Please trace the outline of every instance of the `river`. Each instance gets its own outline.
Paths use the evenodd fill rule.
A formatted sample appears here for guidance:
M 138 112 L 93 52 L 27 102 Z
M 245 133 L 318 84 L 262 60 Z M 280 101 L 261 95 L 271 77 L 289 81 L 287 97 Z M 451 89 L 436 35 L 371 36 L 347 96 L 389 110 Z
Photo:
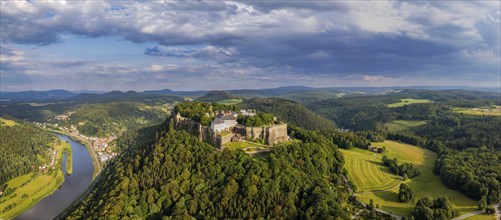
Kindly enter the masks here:
M 92 163 L 92 159 L 88 150 L 85 146 L 65 135 L 56 134 L 61 140 L 66 141 L 70 144 L 72 150 L 73 162 L 73 173 L 70 175 L 65 175 L 65 179 L 60 188 L 55 192 L 49 196 L 43 199 L 34 206 L 16 218 L 17 219 L 52 219 L 64 210 L 88 188 L 92 182 L 94 168 Z M 66 161 L 64 158 L 62 167 L 63 173 L 66 173 Z

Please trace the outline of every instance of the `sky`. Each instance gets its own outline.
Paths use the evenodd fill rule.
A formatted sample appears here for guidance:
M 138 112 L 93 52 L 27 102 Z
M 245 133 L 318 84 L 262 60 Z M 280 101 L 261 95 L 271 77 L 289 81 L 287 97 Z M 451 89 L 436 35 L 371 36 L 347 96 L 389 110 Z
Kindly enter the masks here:
M 466 86 L 501 87 L 501 47 L 500 43 L 501 1 L 308 1 L 175 1 L 106 1 L 102 0 L 76 1 L 0 0 L 0 91 L 45 90 L 52 89 L 109 91 L 114 90 L 154 90 L 158 89 L 193 90 L 264 88 L 299 85 L 318 87 L 378 86 Z

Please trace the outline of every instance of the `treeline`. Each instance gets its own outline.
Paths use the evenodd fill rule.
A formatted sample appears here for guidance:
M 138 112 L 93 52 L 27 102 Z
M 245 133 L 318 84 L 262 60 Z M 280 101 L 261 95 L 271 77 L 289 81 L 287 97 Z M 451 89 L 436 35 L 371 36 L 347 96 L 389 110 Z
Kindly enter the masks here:
M 56 139 L 54 135 L 30 124 L 18 123 L 13 126 L 0 126 L 0 183 L 4 183 L 13 178 L 38 170 L 38 166 L 43 165 L 39 157 L 49 161 L 48 151 L 52 149 L 52 145 Z
M 448 187 L 459 190 L 464 194 L 472 198 L 479 200 L 484 198 L 489 204 L 499 202 L 501 198 L 501 171 L 500 167 L 501 163 L 501 152 L 497 150 L 493 150 L 484 147 L 480 148 L 471 148 L 461 151 L 452 151 L 442 155 L 436 162 L 434 172 L 440 176 L 443 183 Z
M 398 166 L 398 162 L 397 158 L 393 158 L 393 159 L 390 158 L 385 155 L 383 155 L 382 159 L 383 165 L 389 167 L 390 171 L 391 171 L 395 174 L 403 177 L 404 179 L 411 178 L 418 176 L 420 173 L 419 168 L 413 164 L 412 163 L 408 163 L 406 162 L 399 165 Z
M 265 157 L 255 158 L 242 151 L 226 150 L 220 152 L 186 132 L 174 130 L 172 124 L 169 129 L 158 136 L 154 144 L 139 144 L 126 150 L 116 159 L 110 162 L 88 197 L 70 214 L 69 218 L 88 219 L 103 218 L 107 219 L 128 218 L 161 218 L 166 215 L 175 218 L 248 218 L 252 219 L 263 218 L 280 218 L 321 219 L 332 218 L 349 219 L 349 214 L 345 209 L 349 195 L 341 176 L 343 163 L 343 156 L 329 140 L 316 132 L 300 131 L 296 133 L 308 136 L 309 140 L 303 143 L 279 144 Z
M 271 113 L 272 114 L 279 118 L 279 120 L 286 122 L 290 125 L 294 125 L 300 127 L 310 130 L 326 130 L 324 129 L 333 130 L 336 128 L 335 124 L 331 121 L 323 117 L 318 115 L 300 104 L 293 101 L 277 98 L 256 98 L 244 101 L 243 103 L 239 104 L 240 108 L 245 109 L 255 109 L 259 112 Z
M 501 148 L 501 135 L 496 135 L 501 129 L 501 117 L 468 115 L 452 112 L 451 107 L 460 105 L 461 101 L 455 101 L 458 95 L 444 96 L 445 97 L 450 97 L 451 101 L 439 103 L 413 104 L 395 108 L 389 108 L 387 104 L 395 101 L 395 95 L 390 96 L 377 96 L 355 97 L 326 100 L 310 104 L 309 107 L 318 113 L 336 122 L 340 127 L 351 129 L 357 131 L 376 131 L 384 133 L 388 133 L 384 124 L 396 120 L 424 120 L 429 121 L 425 124 L 398 134 L 387 134 L 389 139 L 399 140 L 395 138 L 409 139 L 408 143 L 422 146 L 432 140 L 437 140 L 442 141 L 445 146 L 449 148 L 462 149 L 473 147 L 487 146 L 491 148 Z M 492 99 L 479 99 L 465 100 L 466 104 L 471 106 L 489 104 L 500 104 Z M 424 93 L 424 98 L 430 98 L 428 93 Z M 394 135 L 401 135 L 401 137 L 394 137 Z M 442 98 L 437 98 L 436 100 L 442 100 Z
M 459 210 L 453 208 L 452 204 L 450 202 L 447 198 L 442 197 L 435 199 L 428 197 L 423 197 L 417 202 L 415 207 L 411 214 L 412 217 L 417 220 L 423 220 L 452 219 L 459 216 L 460 213 Z
M 214 119 L 214 114 L 213 116 L 214 111 L 219 110 L 228 110 L 237 111 L 239 110 L 238 106 L 234 105 L 225 105 L 213 103 L 201 102 L 183 102 L 177 104 L 174 108 L 174 112 L 178 113 L 182 116 L 190 119 L 194 121 L 199 122 L 203 125 L 209 125 Z
M 412 201 L 412 200 L 415 196 L 415 194 L 413 190 L 407 184 L 403 183 L 401 184 L 400 185 L 398 194 L 398 198 L 400 202 L 407 202 Z
M 119 102 L 114 102 L 83 105 L 73 110 L 74 112 L 67 121 L 57 121 L 57 123 L 67 126 L 74 125 L 79 131 L 79 132 L 87 136 L 107 137 L 113 134 L 119 135 L 118 134 L 129 129 L 149 126 L 161 123 L 165 118 L 167 114 L 166 110 L 159 106 L 149 106 L 139 102 L 117 101 Z
M 265 113 L 258 113 L 254 116 L 249 116 L 239 115 L 237 119 L 237 122 L 240 124 L 247 126 L 258 127 L 268 125 L 270 125 L 274 123 L 274 116 L 273 114 Z

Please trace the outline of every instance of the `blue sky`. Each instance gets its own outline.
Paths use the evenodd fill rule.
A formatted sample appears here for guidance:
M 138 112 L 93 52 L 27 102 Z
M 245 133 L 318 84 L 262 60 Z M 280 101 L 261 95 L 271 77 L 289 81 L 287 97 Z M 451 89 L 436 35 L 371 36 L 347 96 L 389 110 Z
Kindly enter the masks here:
M 314 1 L 306 3 L 299 1 L 185 1 L 181 2 L 163 1 L 92 1 L 0 1 L 1 26 L 0 31 L 0 90 L 5 91 L 60 89 L 75 90 L 135 90 L 168 89 L 181 90 L 259 88 L 298 85 L 321 87 L 352 86 L 457 85 L 499 87 L 501 82 L 500 51 L 500 1 Z

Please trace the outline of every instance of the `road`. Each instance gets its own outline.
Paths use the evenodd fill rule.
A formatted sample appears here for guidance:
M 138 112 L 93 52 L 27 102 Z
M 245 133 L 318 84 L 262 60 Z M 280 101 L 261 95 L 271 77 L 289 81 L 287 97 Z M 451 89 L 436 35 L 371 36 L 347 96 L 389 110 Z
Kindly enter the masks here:
M 453 219 L 454 220 L 462 220 L 472 216 L 484 213 L 486 211 L 480 210 L 482 211 L 476 211 L 469 213 L 463 215 Z M 496 212 L 496 219 L 500 219 L 500 210 L 498 208 L 500 204 L 499 202 L 498 204 L 494 204 L 490 206 L 494 208 L 495 208 Z

